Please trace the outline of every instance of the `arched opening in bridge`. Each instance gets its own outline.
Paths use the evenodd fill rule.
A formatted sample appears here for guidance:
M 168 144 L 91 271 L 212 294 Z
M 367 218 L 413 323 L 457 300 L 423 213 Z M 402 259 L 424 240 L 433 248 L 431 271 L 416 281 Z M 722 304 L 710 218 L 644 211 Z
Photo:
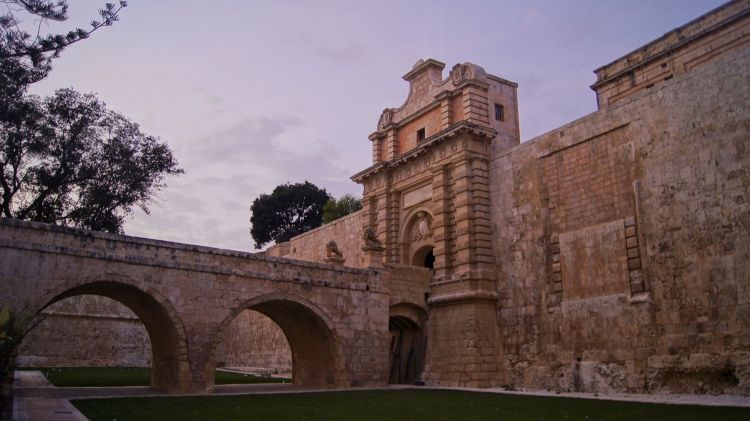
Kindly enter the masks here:
M 60 300 L 46 307 L 41 314 L 41 321 L 26 336 L 18 351 L 17 364 L 22 367 L 122 367 L 143 368 L 151 366 L 152 352 L 147 330 L 137 315 L 124 305 L 117 301 L 103 296 L 91 295 L 80 295 Z
M 118 282 L 98 281 L 73 287 L 49 300 L 37 315 L 37 323 L 19 347 L 19 365 L 32 366 L 106 366 L 151 367 L 150 384 L 154 389 L 165 392 L 176 392 L 189 383 L 189 369 L 184 331 L 174 312 L 153 296 L 133 286 Z
M 432 245 L 427 245 L 418 249 L 414 254 L 412 258 L 411 265 L 414 266 L 424 267 L 434 269 L 435 257 L 433 251 L 434 249 Z
M 219 344 L 225 341 L 232 321 L 248 309 L 260 313 L 278 325 L 286 339 L 291 355 L 292 383 L 296 385 L 327 388 L 345 386 L 344 376 L 338 361 L 338 352 L 334 336 L 328 322 L 312 306 L 297 299 L 274 294 L 266 297 L 260 297 L 242 305 L 237 309 L 223 322 L 215 339 L 212 351 L 213 360 L 217 362 Z
M 401 316 L 390 316 L 389 321 L 390 345 L 389 383 L 394 384 L 414 384 L 421 380 L 421 376 L 424 365 L 424 355 L 426 344 L 425 338 L 418 324 L 414 321 L 407 317 Z
M 216 368 L 224 370 L 247 373 L 264 377 L 292 378 L 292 356 L 288 341 L 283 331 L 272 319 L 257 311 L 248 309 L 239 313 L 225 328 L 223 338 L 216 351 Z

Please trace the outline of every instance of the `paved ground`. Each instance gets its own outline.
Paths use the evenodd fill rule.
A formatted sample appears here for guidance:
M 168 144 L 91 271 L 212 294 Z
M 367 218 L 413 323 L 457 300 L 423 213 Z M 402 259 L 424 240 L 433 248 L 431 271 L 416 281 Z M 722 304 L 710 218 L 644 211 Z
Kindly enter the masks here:
M 53 398 L 40 398 L 26 397 L 23 392 L 26 390 L 60 390 L 49 383 L 45 377 L 38 371 L 15 371 L 14 386 L 13 421 L 87 421 L 87 418 L 82 415 L 67 399 Z
M 75 387 L 57 388 L 51 385 L 39 371 L 17 371 L 14 383 L 14 421 L 86 421 L 85 417 L 70 404 L 69 399 L 117 397 L 145 397 L 168 396 L 147 387 Z M 722 395 L 718 396 L 702 395 L 674 395 L 618 394 L 598 395 L 587 393 L 569 393 L 514 391 L 501 389 L 433 388 L 437 389 L 525 395 L 611 400 L 654 403 L 750 407 L 750 396 Z M 214 395 L 270 394 L 275 393 L 304 393 L 325 390 L 304 388 L 288 384 L 271 383 L 267 384 L 219 385 L 215 387 Z M 383 388 L 371 388 L 367 390 L 382 389 L 395 389 L 418 388 L 414 386 L 393 386 Z

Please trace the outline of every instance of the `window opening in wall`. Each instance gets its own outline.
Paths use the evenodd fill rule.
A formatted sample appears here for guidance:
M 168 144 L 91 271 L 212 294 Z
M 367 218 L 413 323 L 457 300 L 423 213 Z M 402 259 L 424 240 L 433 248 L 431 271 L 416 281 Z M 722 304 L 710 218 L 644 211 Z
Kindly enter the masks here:
M 422 128 L 417 131 L 417 141 L 419 142 L 424 140 L 426 136 L 425 135 L 425 128 Z
M 503 105 L 495 103 L 495 120 L 500 121 L 504 121 L 504 109 Z

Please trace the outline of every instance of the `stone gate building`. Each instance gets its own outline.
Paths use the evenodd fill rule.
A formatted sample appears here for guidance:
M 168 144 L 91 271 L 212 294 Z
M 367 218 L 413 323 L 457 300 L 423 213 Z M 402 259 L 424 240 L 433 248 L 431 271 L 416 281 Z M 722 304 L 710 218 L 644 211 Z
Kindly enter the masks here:
M 434 274 L 416 301 L 392 295 L 391 309 L 409 307 L 413 312 L 411 329 L 418 329 L 426 346 L 423 367 L 416 367 L 428 384 L 598 391 L 750 392 L 750 138 L 750 2 L 735 0 L 596 70 L 597 112 L 520 144 L 516 84 L 491 74 L 473 63 L 455 64 L 444 78 L 444 64 L 434 60 L 419 61 L 405 76 L 410 92 L 403 106 L 384 109 L 371 139 L 374 164 L 351 178 L 364 187 L 362 212 L 292 239 L 271 252 L 298 259 L 322 260 L 325 242 L 333 239 L 343 248 L 347 266 L 368 266 L 372 260 L 362 249 L 355 234 L 371 226 L 384 245 L 383 262 L 388 267 L 429 266 Z M 392 344 L 390 365 L 409 353 Z M 393 337 L 414 336 L 392 321 Z
M 428 385 L 492 387 L 499 386 L 575 391 L 750 393 L 750 17 L 750 0 L 728 3 L 595 71 L 598 111 L 524 143 L 520 143 L 517 85 L 470 63 L 455 64 L 444 76 L 445 64 L 432 59 L 418 61 L 405 76 L 410 94 L 401 107 L 384 109 L 371 136 L 373 164 L 351 178 L 363 186 L 363 210 L 268 249 L 267 256 L 253 256 L 190 246 L 165 244 L 8 221 L 0 222 L 1 276 L 8 288 L 0 295 L 3 303 L 33 302 L 29 315 L 64 297 L 85 293 L 105 294 L 130 306 L 142 320 L 151 313 L 138 305 L 140 298 L 167 309 L 157 322 L 143 320 L 151 336 L 155 367 L 168 367 L 154 384 L 170 391 L 210 388 L 217 338 L 209 334 L 246 308 L 256 308 L 277 322 L 289 340 L 296 382 L 348 386 L 424 381 Z M 96 267 L 97 278 L 86 284 L 64 266 Z M 154 330 L 172 331 L 172 345 L 155 341 Z M 47 275 L 32 292 L 24 285 L 40 271 Z M 110 279 L 118 283 L 117 292 L 105 288 Z M 77 255 L 74 263 L 55 255 Z M 341 255 L 326 245 L 335 240 Z

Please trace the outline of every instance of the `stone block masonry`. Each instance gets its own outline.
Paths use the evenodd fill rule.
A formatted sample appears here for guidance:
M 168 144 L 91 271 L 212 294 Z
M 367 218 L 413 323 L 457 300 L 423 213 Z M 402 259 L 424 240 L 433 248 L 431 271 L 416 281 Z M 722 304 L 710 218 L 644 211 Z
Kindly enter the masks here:
M 433 275 L 427 288 L 427 353 L 423 377 L 428 384 L 485 386 L 498 384 L 537 389 L 608 392 L 750 393 L 750 306 L 748 195 L 750 96 L 749 52 L 750 0 L 732 1 L 595 71 L 599 111 L 519 145 L 516 84 L 489 74 L 472 63 L 456 64 L 444 80 L 442 63 L 431 59 L 418 61 L 405 77 L 411 93 L 402 107 L 385 109 L 372 136 L 374 165 L 352 176 L 364 189 L 363 227 L 371 227 L 384 242 L 386 262 L 424 266 L 424 249 L 434 254 Z M 429 237 L 412 235 L 418 213 L 427 214 Z M 322 226 L 315 234 L 321 238 L 334 231 Z
M 750 182 L 742 176 L 750 166 L 747 141 L 750 130 L 750 49 L 745 46 L 670 81 L 523 144 L 516 149 L 493 158 L 491 176 L 493 202 L 493 218 L 499 282 L 501 325 L 507 327 L 503 336 L 504 382 L 522 387 L 590 391 L 662 391 L 686 393 L 750 393 L 750 320 L 746 319 L 750 239 L 745 219 Z M 541 239 L 549 246 L 538 247 Z

